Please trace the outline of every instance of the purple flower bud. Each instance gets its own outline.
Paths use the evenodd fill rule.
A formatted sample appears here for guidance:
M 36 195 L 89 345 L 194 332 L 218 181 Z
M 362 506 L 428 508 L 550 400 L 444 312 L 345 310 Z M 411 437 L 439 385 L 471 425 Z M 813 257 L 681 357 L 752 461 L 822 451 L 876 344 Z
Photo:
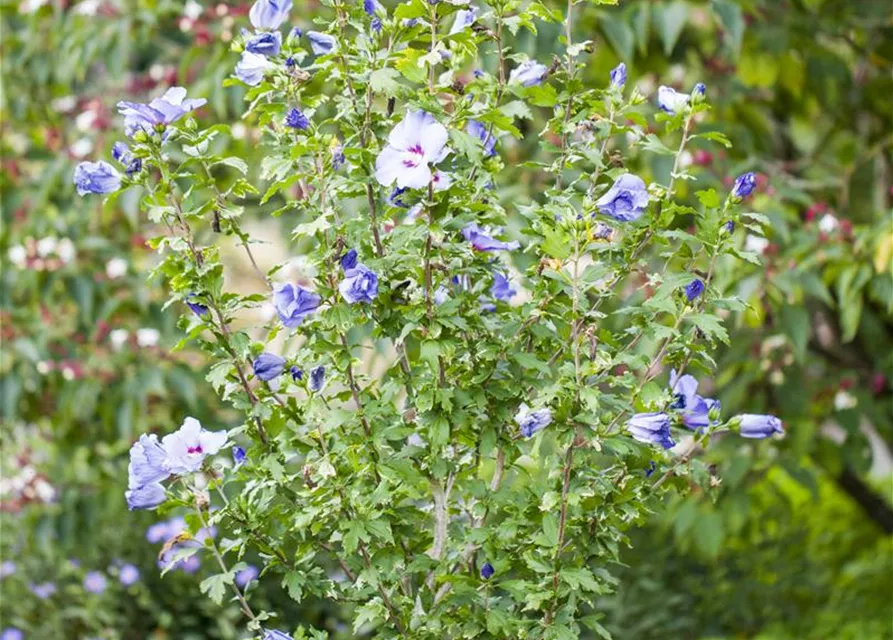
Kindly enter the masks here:
M 742 437 L 760 439 L 768 437 L 776 433 L 784 433 L 781 420 L 776 417 L 771 415 L 753 414 L 744 414 L 739 416 L 740 422 L 740 434 Z
M 82 162 L 77 165 L 73 179 L 78 195 L 82 196 L 89 193 L 98 194 L 110 194 L 121 188 L 121 176 L 110 164 L 103 161 L 97 162 Z
M 635 440 L 648 444 L 656 444 L 668 449 L 676 445 L 671 437 L 669 428 L 670 422 L 668 414 L 655 412 L 635 414 L 631 417 L 627 424 L 628 429 Z
M 239 588 L 244 588 L 249 583 L 254 580 L 256 580 L 259 575 L 259 570 L 254 565 L 248 565 L 248 566 L 235 574 L 234 581 Z
M 552 415 L 550 409 L 546 408 L 533 411 L 530 411 L 527 406 L 522 404 L 517 415 L 515 416 L 515 420 L 519 427 L 519 431 L 523 437 L 530 437 L 550 424 L 552 420 Z
M 282 41 L 281 33 L 277 31 L 265 32 L 259 33 L 250 38 L 246 44 L 245 50 L 255 54 L 262 55 L 266 57 L 270 57 L 278 55 L 281 49 Z
M 292 56 L 288 56 L 285 61 L 285 64 L 286 68 L 290 69 L 296 66 L 297 62 Z
M 418 25 L 418 20 L 414 18 L 410 18 L 412 19 L 404 19 L 402 23 L 403 27 L 410 28 L 416 26 L 417 23 Z
M 321 390 L 325 381 L 325 367 L 321 365 L 310 371 L 309 385 L 310 391 L 317 392 Z
M 495 573 L 495 569 L 491 563 L 487 562 L 481 567 L 480 573 L 481 577 L 485 580 L 489 580 Z
M 378 33 L 382 30 L 383 24 L 380 18 L 376 16 L 371 20 L 370 25 L 372 31 Z
M 752 172 L 747 172 L 737 177 L 734 183 L 732 191 L 732 195 L 734 198 L 743 199 L 752 193 L 756 186 L 756 175 Z
M 705 286 L 703 282 L 699 279 L 693 279 L 685 288 L 685 294 L 689 302 L 693 301 L 704 292 Z
M 648 478 L 652 476 L 656 469 L 656 464 L 654 460 L 651 460 L 648 467 L 645 471 L 645 477 Z
M 705 96 L 706 90 L 706 84 L 698 82 L 693 88 L 692 92 L 692 96 L 701 97 Z
M 295 26 L 291 29 L 289 37 L 296 39 L 300 38 L 303 34 L 303 32 L 301 28 L 297 26 Z
M 462 233 L 465 239 L 472 244 L 473 248 L 478 251 L 490 252 L 500 250 L 511 250 L 518 249 L 521 245 L 516 241 L 505 242 L 496 240 L 487 234 L 475 223 L 471 223 L 462 228 Z
M 292 640 L 292 636 L 283 632 L 279 630 L 266 630 L 262 640 Z
M 613 88 L 623 88 L 627 80 L 627 72 L 625 63 L 622 62 L 610 72 L 610 86 Z
M 346 271 L 352 269 L 356 267 L 358 259 L 358 255 L 356 249 L 351 249 L 340 258 L 340 262 L 342 269 Z
M 209 311 L 208 307 L 198 302 L 190 301 L 191 298 L 195 298 L 198 296 L 194 293 L 191 293 L 186 296 L 185 302 L 192 312 L 198 316 L 202 316 L 206 315 Z
M 729 234 L 733 233 L 735 228 L 735 224 L 734 221 L 730 220 L 723 225 L 723 229 Z
M 237 445 L 233 445 L 232 450 L 232 455 L 235 466 L 238 467 L 242 465 L 245 461 L 247 457 L 246 451 L 242 447 Z
M 285 120 L 285 125 L 291 128 L 299 130 L 307 130 L 310 126 L 310 121 L 298 108 L 292 108 L 287 114 Z
M 408 207 L 408 204 L 403 200 L 401 196 L 408 191 L 408 188 L 395 187 L 391 192 L 387 198 L 387 201 L 390 206 L 403 208 Z
M 466 132 L 471 135 L 477 138 L 482 142 L 484 149 L 484 155 L 488 157 L 496 156 L 495 148 L 496 140 L 494 136 L 490 134 L 486 126 L 477 120 L 469 120 L 466 125 Z
M 303 371 L 295 365 L 290 366 L 290 373 L 293 381 L 297 382 L 303 378 Z
M 255 375 L 260 379 L 265 381 L 269 381 L 278 377 L 283 373 L 286 363 L 285 359 L 272 353 L 264 352 L 257 357 L 253 362 L 253 367 Z

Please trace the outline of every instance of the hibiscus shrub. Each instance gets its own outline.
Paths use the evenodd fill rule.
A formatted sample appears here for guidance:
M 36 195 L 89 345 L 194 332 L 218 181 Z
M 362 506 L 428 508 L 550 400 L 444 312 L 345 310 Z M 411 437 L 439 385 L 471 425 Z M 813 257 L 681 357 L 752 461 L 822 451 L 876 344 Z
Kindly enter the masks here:
M 710 441 L 730 437 L 764 438 L 783 432 L 778 418 L 763 415 L 723 416 L 719 402 L 699 395 L 695 373 L 713 372 L 712 346 L 728 339 L 720 317 L 745 306 L 723 288 L 735 260 L 755 258 L 741 247 L 743 226 L 757 232 L 765 219 L 741 206 L 756 186 L 753 173 L 740 176 L 726 195 L 708 187 L 697 192 L 697 207 L 677 200 L 677 185 L 695 179 L 680 160 L 692 140 L 729 145 L 709 124 L 707 89 L 699 83 L 686 95 L 662 86 L 654 99 L 628 87 L 623 63 L 598 87 L 584 85 L 580 72 L 593 45 L 574 30 L 574 15 L 587 7 L 570 2 L 564 14 L 542 4 L 496 1 L 476 7 L 410 0 L 389 11 L 374 1 L 330 4 L 316 31 L 284 31 L 292 3 L 258 0 L 247 17 L 253 27 L 232 44 L 240 56 L 230 83 L 248 85 L 246 121 L 263 132 L 262 190 L 244 160 L 222 147 L 226 125 L 203 127 L 191 112 L 204 101 L 176 87 L 147 104 L 119 103 L 128 142 L 114 145 L 118 168 L 104 161 L 80 164 L 74 178 L 79 193 L 113 194 L 139 188 L 172 304 L 182 309 L 183 344 L 194 341 L 211 357 L 207 380 L 245 421 L 230 431 L 207 429 L 188 416 L 177 432 L 144 435 L 131 449 L 127 502 L 132 509 L 180 510 L 189 515 L 164 549 L 173 563 L 204 553 L 220 570 L 200 584 L 213 601 L 237 603 L 251 632 L 272 640 L 290 637 L 273 610 L 258 609 L 244 575 L 246 554 L 263 558 L 260 581 L 278 581 L 297 603 L 311 597 L 349 605 L 354 633 L 393 637 L 577 638 L 587 628 L 608 637 L 593 603 L 617 583 L 611 572 L 629 527 L 659 505 L 663 492 L 712 487 Z M 270 215 L 299 220 L 292 233 L 301 268 L 285 262 L 265 272 L 257 262 L 258 243 L 240 222 L 246 202 L 271 209 Z M 238 293 L 226 278 L 220 248 L 231 240 L 255 267 L 260 294 Z M 564 32 L 555 60 L 532 60 L 511 47 L 539 30 Z M 520 168 L 511 165 L 517 138 L 538 137 L 538 149 Z M 673 168 L 647 182 L 639 174 L 653 156 L 667 156 Z M 537 199 L 513 202 L 506 176 L 532 184 Z M 251 310 L 267 305 L 272 313 L 258 324 Z M 300 637 L 326 637 L 325 630 L 300 629 Z

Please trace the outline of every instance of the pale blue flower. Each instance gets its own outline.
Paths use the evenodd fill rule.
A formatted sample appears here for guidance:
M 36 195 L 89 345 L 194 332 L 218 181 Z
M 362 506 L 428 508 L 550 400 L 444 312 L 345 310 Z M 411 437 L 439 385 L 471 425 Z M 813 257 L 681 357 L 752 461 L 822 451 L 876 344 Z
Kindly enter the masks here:
M 321 303 L 321 299 L 318 295 L 291 283 L 283 283 L 276 286 L 273 296 L 274 305 L 283 324 L 288 328 L 295 328 L 299 326 L 305 317 L 317 309 Z
M 646 186 L 643 180 L 637 176 L 627 173 L 619 177 L 608 191 L 599 198 L 595 203 L 601 213 L 620 221 L 632 221 L 637 219 L 641 216 L 648 204 L 649 198 Z
M 145 485 L 130 489 L 125 492 L 125 496 L 129 510 L 144 509 L 153 509 L 166 501 L 167 497 L 164 487 L 159 483 L 151 483 Z
M 718 412 L 721 404 L 716 400 L 703 397 L 697 394 L 698 384 L 697 380 L 691 375 L 678 376 L 674 368 L 670 374 L 669 384 L 674 400 L 670 408 L 678 411 L 684 425 L 691 429 L 699 431 L 717 423 L 715 419 L 711 420 L 710 415 L 712 411 Z
M 378 293 L 378 278 L 375 273 L 362 264 L 357 264 L 352 268 L 344 270 L 344 277 L 339 285 L 339 291 L 346 302 L 350 304 L 359 303 L 371 303 Z
M 515 417 L 515 421 L 519 426 L 519 431 L 523 437 L 530 437 L 537 432 L 543 429 L 551 423 L 552 419 L 551 411 L 547 408 L 531 411 L 527 406 L 522 404 L 519 408 L 519 411 Z
M 160 482 L 169 477 L 170 473 L 167 464 L 166 451 L 155 434 L 143 434 L 137 442 L 133 444 L 130 450 L 130 459 L 128 469 L 129 478 L 128 485 L 131 490 L 150 484 Z
M 641 413 L 633 415 L 627 423 L 627 427 L 634 439 L 647 444 L 656 444 L 668 449 L 676 445 L 671 437 L 669 427 L 670 423 L 669 416 L 665 413 L 652 412 L 654 413 Z
M 324 55 L 333 52 L 337 47 L 337 42 L 333 36 L 314 31 L 308 31 L 307 36 L 310 41 L 312 50 L 315 55 Z
M 522 63 L 511 72 L 509 78 L 509 83 L 517 82 L 526 87 L 531 87 L 542 83 L 548 71 L 548 67 L 531 60 Z
M 660 86 L 658 92 L 658 105 L 660 109 L 670 114 L 675 114 L 686 106 L 690 99 L 690 95 L 677 92 L 673 88 L 665 86 Z
M 43 583 L 29 585 L 29 588 L 33 594 L 43 601 L 53 596 L 58 591 L 54 582 L 45 582 Z
M 509 302 L 514 295 L 518 292 L 512 287 L 511 282 L 508 277 L 500 273 L 497 272 L 493 274 L 493 282 L 490 289 L 490 293 L 495 298 L 502 301 Z
M 450 151 L 446 145 L 448 138 L 447 130 L 429 114 L 423 111 L 412 111 L 389 133 L 388 144 L 376 159 L 375 177 L 381 185 L 389 186 L 395 182 L 399 188 L 424 188 L 431 182 L 433 177 L 429 164 L 442 161 Z
M 776 417 L 771 415 L 753 414 L 743 414 L 738 417 L 740 421 L 740 435 L 747 438 L 762 439 L 777 433 L 779 434 L 784 433 L 781 420 Z
M 5 627 L 0 634 L 0 640 L 24 640 L 25 638 L 24 633 L 19 629 L 15 627 Z
M 247 456 L 245 449 L 237 445 L 233 445 L 231 450 L 234 463 L 235 467 L 237 468 L 243 464 L 246 460 Z
M 274 30 L 278 29 L 287 18 L 292 6 L 292 0 L 257 0 L 249 12 L 249 18 L 255 29 L 261 29 Z
M 121 186 L 121 176 L 113 166 L 103 161 L 96 162 L 82 162 L 78 164 L 74 172 L 73 181 L 78 194 L 82 196 L 89 193 L 98 194 L 108 194 L 119 190 Z
M 282 41 L 281 33 L 276 30 L 271 32 L 265 32 L 257 33 L 248 40 L 245 46 L 245 50 L 252 53 L 269 57 L 278 55 L 281 49 Z
M 252 86 L 256 86 L 262 82 L 266 72 L 274 67 L 273 63 L 268 60 L 264 55 L 257 54 L 246 50 L 242 52 L 240 60 L 235 68 L 235 74 L 237 78 L 247 85 Z
M 518 249 L 521 245 L 516 241 L 508 241 L 510 242 L 499 241 L 486 234 L 476 223 L 471 223 L 462 228 L 462 233 L 465 239 L 470 242 L 475 250 L 487 252 L 501 250 L 511 250 Z
M 184 421 L 179 430 L 166 436 L 161 440 L 167 455 L 167 464 L 171 472 L 179 475 L 193 473 L 200 470 L 204 462 L 205 457 L 216 454 L 227 442 L 227 431 L 211 432 L 203 429 L 199 421 L 191 417 L 187 417 Z
M 118 112 L 125 117 L 125 135 L 130 136 L 140 130 L 150 133 L 158 127 L 165 127 L 193 110 L 202 106 L 208 102 L 204 99 L 186 99 L 186 89 L 181 87 L 170 87 L 163 96 L 154 99 L 147 104 L 122 101 L 117 104 Z
M 140 171 L 142 167 L 142 160 L 134 157 L 126 143 L 119 141 L 114 143 L 112 150 L 112 157 L 124 167 L 126 175 L 131 175 Z
M 265 634 L 262 640 L 292 640 L 292 636 L 286 633 L 279 630 L 265 630 Z
M 140 578 L 140 571 L 134 564 L 123 564 L 119 570 L 119 580 L 122 585 L 126 586 L 130 586 L 136 583 Z
M 90 571 L 85 575 L 83 583 L 84 589 L 91 593 L 100 594 L 106 590 L 107 585 L 107 581 L 105 577 L 101 572 L 95 571 Z
M 247 567 L 239 571 L 235 574 L 234 581 L 238 587 L 243 588 L 249 583 L 254 580 L 259 576 L 259 570 L 254 565 L 248 565 Z
M 4 578 L 16 573 L 17 566 L 15 562 L 8 560 L 4 560 L 0 565 L 0 578 Z
M 450 31 L 448 35 L 453 35 L 465 29 L 473 24 L 477 16 L 478 8 L 471 5 L 468 9 L 462 9 L 458 11 Z

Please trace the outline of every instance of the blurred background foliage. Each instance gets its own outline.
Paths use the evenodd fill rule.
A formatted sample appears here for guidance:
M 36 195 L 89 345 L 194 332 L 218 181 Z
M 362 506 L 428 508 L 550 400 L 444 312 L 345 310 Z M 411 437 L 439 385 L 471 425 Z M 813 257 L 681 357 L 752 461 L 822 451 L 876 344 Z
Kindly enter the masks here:
M 708 124 L 735 142 L 731 151 L 701 140 L 685 155 L 703 186 L 728 187 L 730 177 L 751 169 L 761 176 L 751 208 L 771 221 L 765 239 L 753 229 L 737 230 L 752 261 L 721 266 L 717 279 L 749 305 L 728 315 L 729 345 L 717 354 L 718 374 L 708 381 L 728 412 L 773 412 L 785 420 L 786 438 L 757 446 L 735 439 L 720 440 L 706 453 L 716 490 L 676 499 L 633 535 L 619 591 L 602 602 L 608 626 L 616 638 L 892 638 L 890 603 L 893 598 L 891 464 L 893 401 L 893 169 L 893 24 L 889 0 L 761 0 L 667 1 L 629 0 L 610 7 L 581 4 L 576 31 L 594 43 L 585 65 L 586 82 L 603 85 L 616 62 L 627 62 L 630 80 L 648 97 L 663 83 L 685 90 L 702 80 L 714 109 Z M 176 83 L 209 100 L 202 121 L 236 122 L 241 114 L 241 88 L 221 88 L 237 60 L 227 44 L 246 21 L 248 4 L 131 0 L 2 0 L 2 256 L 0 397 L 2 401 L 2 472 L 0 549 L 4 562 L 0 623 L 57 638 L 240 638 L 237 610 L 221 610 L 199 593 L 201 574 L 178 570 L 161 577 L 145 530 L 163 516 L 125 512 L 126 452 L 137 433 L 168 429 L 189 414 L 216 428 L 233 422 L 204 379 L 207 367 L 200 353 L 174 348 L 182 336 L 155 280 L 149 277 L 155 258 L 145 245 L 151 230 L 137 212 L 137 194 L 128 193 L 108 207 L 76 196 L 69 180 L 78 160 L 107 152 L 121 133 L 114 105 L 120 99 L 143 101 Z M 305 620 L 346 638 L 337 612 L 319 603 L 294 604 L 276 582 L 260 580 L 254 595 L 295 625 Z M 514 46 L 545 62 L 560 51 L 558 25 L 538 24 L 539 38 L 520 32 Z M 286 238 L 294 220 L 270 220 L 256 202 L 247 201 L 243 225 L 266 239 Z M 263 150 L 257 147 L 259 132 L 248 123 L 235 125 L 229 144 L 259 174 Z M 519 141 L 504 144 L 507 164 L 517 165 L 536 154 L 540 120 L 533 119 Z M 538 197 L 535 183 L 506 180 L 499 196 L 508 202 Z M 293 10 L 294 24 L 306 28 L 329 9 L 303 1 Z M 657 156 L 643 172 L 659 180 L 671 171 L 667 157 Z M 96 570 L 108 579 L 101 594 L 84 587 L 86 573 Z M 122 562 L 139 566 L 140 581 L 125 586 L 119 576 Z M 238 285 L 249 268 L 233 257 L 228 277 Z M 44 598 L 40 586 L 50 582 L 58 589 Z M 268 250 L 288 255 L 284 240 Z

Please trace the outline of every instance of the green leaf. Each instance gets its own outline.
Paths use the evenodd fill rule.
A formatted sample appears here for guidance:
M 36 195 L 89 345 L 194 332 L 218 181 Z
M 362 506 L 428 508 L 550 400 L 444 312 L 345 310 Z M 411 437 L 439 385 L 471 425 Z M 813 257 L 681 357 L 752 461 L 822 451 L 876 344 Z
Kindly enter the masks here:
M 671 54 L 682 31 L 688 16 L 688 5 L 681 0 L 676 1 L 665 5 L 655 5 L 655 13 L 656 11 L 655 23 L 658 27 L 660 36 L 664 47 L 664 54 L 668 56 Z
M 227 586 L 233 584 L 233 572 L 228 572 L 211 576 L 202 581 L 199 586 L 201 593 L 208 595 L 217 605 L 220 605 L 227 590 Z
M 228 157 L 217 161 L 213 165 L 225 165 L 237 169 L 243 175 L 247 175 L 248 169 L 247 163 L 242 159 L 238 157 Z
M 725 0 L 714 0 L 713 5 L 714 10 L 719 17 L 726 34 L 726 41 L 729 47 L 736 58 L 740 55 L 741 46 L 744 32 L 745 24 L 742 10 L 739 4 Z
M 288 593 L 291 598 L 299 603 L 302 601 L 304 579 L 302 574 L 297 571 L 289 571 L 284 576 L 282 580 L 281 585 Z
M 535 369 L 547 375 L 551 372 L 547 364 L 539 359 L 533 354 L 524 352 L 513 353 L 512 358 L 520 364 L 524 369 Z
M 716 316 L 708 314 L 695 314 L 687 317 L 685 319 L 693 324 L 710 340 L 718 339 L 724 343 L 729 345 L 729 337 L 726 330 Z
M 607 40 L 621 60 L 628 60 L 632 59 L 635 39 L 635 34 L 625 21 L 610 15 L 603 14 L 600 21 L 602 30 Z
M 400 74 L 397 70 L 389 67 L 384 68 L 373 71 L 370 77 L 370 85 L 373 91 L 388 96 L 395 96 L 399 94 L 402 88 L 398 81 Z
M 708 209 L 716 208 L 720 205 L 720 200 L 719 196 L 713 188 L 706 190 L 697 191 L 696 195 L 701 203 Z

